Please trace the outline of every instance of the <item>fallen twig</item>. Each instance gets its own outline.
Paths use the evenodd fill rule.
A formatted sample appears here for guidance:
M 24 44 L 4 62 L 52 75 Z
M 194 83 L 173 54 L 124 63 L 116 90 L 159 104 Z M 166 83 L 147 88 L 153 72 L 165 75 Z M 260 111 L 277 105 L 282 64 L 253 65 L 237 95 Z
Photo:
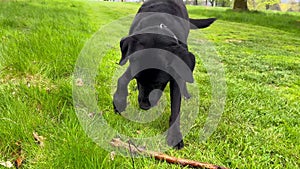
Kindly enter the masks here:
M 215 169 L 228 169 L 225 167 L 219 166 L 211 164 L 195 161 L 187 159 L 183 159 L 167 155 L 168 154 L 159 153 L 161 152 L 150 151 L 143 148 L 137 147 L 131 144 L 126 143 L 122 141 L 118 138 L 114 138 L 113 140 L 112 138 L 111 144 L 112 146 L 117 147 L 125 148 L 126 149 L 132 153 L 137 153 L 142 155 L 146 155 L 152 157 L 153 157 L 158 160 L 165 161 L 169 163 L 182 165 L 183 166 L 188 166 L 196 168 Z

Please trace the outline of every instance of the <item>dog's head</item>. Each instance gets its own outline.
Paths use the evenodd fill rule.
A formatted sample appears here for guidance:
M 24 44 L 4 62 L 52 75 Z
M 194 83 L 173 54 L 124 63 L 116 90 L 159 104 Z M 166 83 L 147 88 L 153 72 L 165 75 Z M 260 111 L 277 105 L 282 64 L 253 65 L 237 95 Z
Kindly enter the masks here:
M 151 64 L 150 61 L 168 68 L 164 71 L 154 68 L 141 71 L 134 75 L 134 77 L 136 80 L 139 93 L 138 99 L 140 107 L 141 108 L 146 110 L 155 105 L 158 101 L 162 94 L 162 92 L 169 81 L 173 78 L 177 78 L 184 79 L 180 82 L 193 82 L 192 72 L 194 68 L 195 64 L 195 58 L 193 54 L 188 51 L 186 45 L 181 43 L 179 40 L 174 37 L 157 34 L 139 34 L 123 38 L 120 43 L 122 57 L 119 64 L 123 65 L 129 60 L 131 69 L 140 68 L 144 64 Z M 187 71 L 189 74 L 183 72 L 177 69 L 172 59 L 166 59 L 174 56 L 181 59 L 186 66 Z M 146 54 L 142 52 L 143 56 L 138 57 L 133 53 L 147 49 L 153 49 L 153 48 L 162 50 L 157 50 Z M 172 56 L 168 57 L 162 57 L 165 55 L 169 54 L 172 53 Z M 176 77 L 170 76 L 170 72 L 177 75 Z M 151 55 L 159 56 L 157 57 L 152 57 Z M 168 51 L 167 53 L 161 51 Z

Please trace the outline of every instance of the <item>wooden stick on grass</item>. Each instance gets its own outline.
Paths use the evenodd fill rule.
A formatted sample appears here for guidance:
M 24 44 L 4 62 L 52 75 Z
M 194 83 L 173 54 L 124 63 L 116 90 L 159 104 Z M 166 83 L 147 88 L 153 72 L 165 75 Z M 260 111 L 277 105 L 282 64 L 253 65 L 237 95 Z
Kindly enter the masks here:
M 169 163 L 182 165 L 183 166 L 188 166 L 196 168 L 215 169 L 228 169 L 225 167 L 219 166 L 211 164 L 195 161 L 187 159 L 183 159 L 171 156 L 158 152 L 157 152 L 146 150 L 145 149 L 134 146 L 132 144 L 126 143 L 122 141 L 118 138 L 114 138 L 111 142 L 111 145 L 115 147 L 125 148 L 126 149 L 132 153 L 137 153 L 142 155 L 146 155 L 154 158 L 161 161 L 165 161 Z

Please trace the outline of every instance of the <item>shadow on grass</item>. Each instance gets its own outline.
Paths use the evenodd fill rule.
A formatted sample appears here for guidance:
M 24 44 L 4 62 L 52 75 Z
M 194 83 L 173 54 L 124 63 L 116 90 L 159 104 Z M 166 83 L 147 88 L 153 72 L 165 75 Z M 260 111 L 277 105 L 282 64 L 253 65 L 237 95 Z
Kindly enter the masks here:
M 251 24 L 256 25 L 272 28 L 299 34 L 300 32 L 300 14 L 291 14 L 280 12 L 269 11 L 263 12 L 258 11 L 242 12 L 238 12 L 231 9 L 210 8 L 200 7 L 200 9 L 198 8 L 191 8 L 189 11 L 190 14 L 194 14 L 201 15 L 209 17 L 215 17 L 221 20 L 234 22 Z

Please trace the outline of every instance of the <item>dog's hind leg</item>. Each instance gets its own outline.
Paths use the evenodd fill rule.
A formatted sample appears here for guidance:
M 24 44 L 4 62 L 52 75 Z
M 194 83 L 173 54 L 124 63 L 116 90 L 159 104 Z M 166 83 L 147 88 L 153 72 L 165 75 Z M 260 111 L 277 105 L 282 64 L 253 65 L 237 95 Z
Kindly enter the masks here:
M 132 78 L 130 67 L 128 67 L 124 74 L 118 79 L 117 88 L 117 89 L 113 97 L 113 100 L 114 110 L 116 113 L 120 113 L 124 111 L 125 110 L 127 105 L 128 87 L 129 82 L 133 79 Z

